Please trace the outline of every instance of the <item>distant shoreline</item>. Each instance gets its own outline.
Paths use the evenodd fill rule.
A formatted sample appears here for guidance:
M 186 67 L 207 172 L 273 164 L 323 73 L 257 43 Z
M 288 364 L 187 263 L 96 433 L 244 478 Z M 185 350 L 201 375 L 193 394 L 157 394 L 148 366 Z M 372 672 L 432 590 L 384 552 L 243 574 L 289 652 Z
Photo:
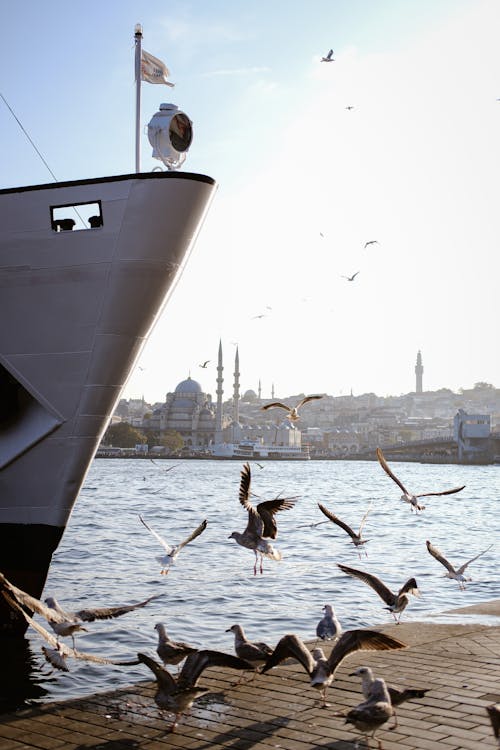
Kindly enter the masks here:
M 367 455 L 353 456 L 312 456 L 308 459 L 299 459 L 252 457 L 218 457 L 203 455 L 193 455 L 185 456 L 171 455 L 153 456 L 136 454 L 138 455 L 96 455 L 94 459 L 117 459 L 166 461 L 185 460 L 242 461 L 270 462 L 268 461 L 299 463 L 313 461 L 377 461 L 376 455 L 372 457 Z M 500 466 L 499 462 L 491 461 L 459 462 L 456 458 L 428 457 L 422 460 L 422 457 L 393 455 L 388 454 L 391 462 L 403 462 L 410 463 L 471 466 Z

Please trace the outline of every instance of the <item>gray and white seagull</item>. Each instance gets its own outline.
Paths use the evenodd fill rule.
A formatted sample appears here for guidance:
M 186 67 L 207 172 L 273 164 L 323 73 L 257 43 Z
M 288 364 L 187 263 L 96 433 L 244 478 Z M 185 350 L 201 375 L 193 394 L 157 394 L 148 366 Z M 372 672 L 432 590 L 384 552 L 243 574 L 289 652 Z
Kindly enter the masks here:
M 345 531 L 351 538 L 351 540 L 357 549 L 359 557 L 361 557 L 360 550 L 359 548 L 366 544 L 370 540 L 362 538 L 362 531 L 371 508 L 371 504 L 362 519 L 357 533 L 346 523 L 320 503 L 318 503 L 318 507 L 327 518 Z M 365 553 L 367 555 L 366 550 Z
M 168 574 L 170 566 L 174 564 L 181 550 L 189 543 L 199 536 L 207 527 L 207 521 L 205 520 L 185 539 L 180 543 L 173 546 L 169 544 L 144 520 L 142 516 L 139 516 L 141 522 L 159 542 L 165 550 L 166 554 L 162 556 L 157 556 L 156 560 L 161 563 L 162 567 L 161 574 L 164 575 Z
M 295 407 L 291 407 L 281 402 L 273 402 L 265 405 L 260 408 L 263 410 L 267 410 L 273 408 L 279 408 L 283 409 L 288 412 L 287 418 L 292 421 L 296 421 L 300 418 L 298 412 L 299 408 L 305 404 L 313 400 L 321 399 L 324 396 L 320 395 L 311 395 L 304 397 Z
M 386 609 L 391 612 L 396 622 L 399 623 L 402 613 L 409 603 L 409 594 L 416 596 L 420 596 L 420 592 L 414 577 L 407 580 L 397 593 L 392 592 L 377 576 L 366 572 L 351 568 L 342 564 L 337 563 L 337 566 L 345 573 L 359 579 L 371 587 L 387 605 Z M 395 616 L 399 613 L 399 617 Z
M 327 690 L 334 680 L 335 673 L 341 662 L 352 653 L 362 650 L 390 650 L 406 648 L 406 644 L 399 640 L 385 634 L 369 630 L 356 629 L 347 631 L 343 634 L 332 649 L 328 658 L 326 658 L 321 648 L 314 648 L 312 654 L 298 635 L 288 634 L 280 639 L 273 652 L 260 672 L 265 673 L 289 657 L 298 661 L 309 675 L 311 687 L 320 690 L 322 699 L 322 707 L 327 706 L 326 699 Z
M 387 475 L 399 486 L 403 493 L 401 500 L 410 504 L 412 512 L 415 508 L 416 512 L 424 510 L 425 506 L 418 504 L 418 498 L 432 496 L 443 496 L 457 493 L 464 489 L 465 485 L 451 489 L 438 492 L 430 492 L 415 494 L 408 491 L 400 480 L 395 475 L 389 467 L 381 449 L 377 447 L 376 453 L 379 463 Z
M 255 555 L 254 576 L 257 571 L 257 563 L 260 558 L 260 573 L 263 574 L 263 556 L 276 560 L 282 560 L 282 554 L 274 548 L 269 539 L 275 540 L 277 536 L 277 527 L 274 515 L 282 510 L 291 509 L 295 504 L 296 497 L 284 498 L 279 496 L 272 500 L 260 502 L 255 508 L 250 501 L 251 471 L 249 463 L 245 463 L 241 472 L 239 495 L 239 501 L 248 514 L 248 524 L 242 533 L 234 531 L 228 536 L 242 546 L 253 551 Z
M 467 567 L 474 561 L 491 549 L 492 545 L 464 563 L 459 568 L 455 568 L 431 542 L 427 540 L 426 545 L 429 552 L 432 556 L 446 568 L 445 577 L 456 580 L 458 583 L 460 590 L 465 590 L 465 582 L 472 580 L 463 575 Z
M 319 639 L 324 640 L 338 639 L 342 632 L 342 627 L 336 615 L 333 607 L 328 604 L 323 605 L 324 616 L 318 623 L 316 627 L 316 634 Z

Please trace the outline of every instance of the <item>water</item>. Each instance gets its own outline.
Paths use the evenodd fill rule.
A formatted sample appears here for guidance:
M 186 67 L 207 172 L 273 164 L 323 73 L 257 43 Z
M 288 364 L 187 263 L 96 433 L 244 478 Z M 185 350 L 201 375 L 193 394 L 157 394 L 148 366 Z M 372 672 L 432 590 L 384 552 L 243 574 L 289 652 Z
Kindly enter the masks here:
M 396 474 L 414 493 L 467 485 L 458 495 L 425 498 L 426 510 L 417 515 L 399 499 L 400 491 L 376 462 L 337 461 L 281 462 L 252 463 L 252 490 L 266 500 L 279 494 L 300 496 L 294 508 L 277 515 L 279 535 L 275 546 L 283 552 L 283 561 L 264 560 L 264 575 L 253 576 L 254 555 L 227 538 L 233 530 L 243 531 L 247 515 L 237 500 L 242 463 L 233 461 L 187 460 L 174 462 L 100 459 L 93 463 L 51 567 L 44 594 L 55 596 L 68 610 L 136 602 L 158 593 L 161 598 L 116 620 L 88 623 L 88 633 L 77 634 L 77 649 L 115 659 L 131 659 L 141 650 L 156 657 L 156 622 L 164 622 L 170 637 L 201 647 L 233 651 L 233 635 L 225 629 L 240 622 L 249 638 L 274 644 L 285 632 L 294 632 L 304 639 L 312 639 L 325 602 L 333 605 L 344 629 L 381 624 L 391 618 L 380 598 L 367 585 L 340 572 L 337 561 L 378 575 L 391 589 L 397 589 L 413 574 L 423 595 L 412 600 L 403 614 L 403 620 L 447 619 L 446 610 L 500 598 L 496 547 L 473 563 L 467 571 L 473 579 L 464 591 L 443 575 L 445 569 L 427 553 L 425 541 L 429 539 L 457 566 L 498 540 L 499 467 L 491 466 L 424 465 L 415 463 L 391 463 Z M 32 702 L 61 700 L 126 686 L 151 677 L 145 666 L 119 667 L 69 660 L 70 673 L 54 672 L 41 653 L 42 640 L 32 629 L 4 663 L 4 685 L 9 684 L 9 708 Z M 182 550 L 170 573 L 163 577 L 155 557 L 163 551 L 139 520 L 139 514 L 170 543 L 178 543 L 206 517 L 207 531 Z M 364 529 L 368 557 L 360 557 L 346 533 L 330 522 L 313 527 L 309 525 L 325 519 L 316 505 L 320 501 L 356 530 L 370 503 L 372 507 Z M 6 677 L 16 674 L 15 688 Z M 472 616 L 461 614 L 461 622 Z

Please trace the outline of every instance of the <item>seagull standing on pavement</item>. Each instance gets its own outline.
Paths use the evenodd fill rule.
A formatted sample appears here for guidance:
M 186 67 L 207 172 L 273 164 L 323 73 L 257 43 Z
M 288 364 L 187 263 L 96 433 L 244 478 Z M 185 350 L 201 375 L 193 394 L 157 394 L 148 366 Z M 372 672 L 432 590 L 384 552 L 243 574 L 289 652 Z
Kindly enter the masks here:
M 448 490 L 437 492 L 429 492 L 417 494 L 410 493 L 401 482 L 394 474 L 389 467 L 385 458 L 380 448 L 376 448 L 376 454 L 379 462 L 386 474 L 399 486 L 403 493 L 401 500 L 410 504 L 411 510 L 416 512 L 424 510 L 425 506 L 418 504 L 418 498 L 423 497 L 448 495 L 457 493 L 464 489 L 465 485 Z
M 159 542 L 166 551 L 165 555 L 156 557 L 157 561 L 161 563 L 162 567 L 161 574 L 164 575 L 168 574 L 170 566 L 174 564 L 181 550 L 189 543 L 199 536 L 207 527 L 207 521 L 205 520 L 185 539 L 177 545 L 171 546 L 155 531 L 151 528 L 141 516 L 139 516 L 141 522 Z
M 323 618 L 318 623 L 316 629 L 316 634 L 319 639 L 325 640 L 338 639 L 342 632 L 342 628 L 332 606 L 326 603 L 323 608 L 324 614 Z
M 397 593 L 392 592 L 379 578 L 374 575 L 337 563 L 338 567 L 345 573 L 359 579 L 371 587 L 387 605 L 386 609 L 390 611 L 396 622 L 399 624 L 402 613 L 409 603 L 409 598 L 408 594 L 412 594 L 416 596 L 421 596 L 416 581 L 414 577 L 410 577 Z M 395 616 L 399 613 L 399 617 Z
M 456 580 L 458 582 L 460 591 L 465 589 L 465 582 L 473 579 L 463 577 L 464 573 L 469 564 L 477 559 L 491 549 L 492 545 L 475 556 L 456 569 L 431 542 L 427 540 L 426 543 L 429 553 L 446 568 L 445 577 Z
M 255 677 L 257 667 L 265 663 L 267 659 L 272 653 L 273 649 L 269 645 L 264 642 L 257 642 L 248 640 L 242 626 L 235 624 L 226 630 L 226 632 L 233 632 L 235 639 L 234 646 L 236 655 L 240 658 L 245 660 L 252 664 L 254 668 L 254 672 L 252 679 Z M 241 676 L 240 683 L 242 678 Z
M 369 745 L 369 741 L 368 732 L 371 732 L 371 738 L 375 740 L 375 734 L 376 730 L 389 720 L 394 714 L 394 710 L 385 681 L 380 678 L 373 680 L 370 697 L 348 712 L 345 719 L 345 723 L 351 723 L 361 732 L 365 735 L 367 748 Z M 382 742 L 377 739 L 378 749 L 382 750 L 383 746 Z
M 260 573 L 263 574 L 263 556 L 277 560 L 283 559 L 281 553 L 273 547 L 269 539 L 275 540 L 277 536 L 277 526 L 274 518 L 277 512 L 292 508 L 295 503 L 295 498 L 282 498 L 278 497 L 273 500 L 261 502 L 255 507 L 251 504 L 250 499 L 251 472 L 249 463 L 245 463 L 241 472 L 241 477 L 239 495 L 239 501 L 248 514 L 248 524 L 242 533 L 233 531 L 229 537 L 235 540 L 239 545 L 252 550 L 255 554 L 254 575 L 257 571 L 257 563 L 260 558 Z
M 419 698 L 423 698 L 430 689 L 422 689 L 406 688 L 402 690 L 388 685 L 387 686 L 392 706 L 396 707 L 407 701 Z M 348 676 L 360 676 L 362 681 L 361 685 L 364 698 L 368 699 L 372 697 L 373 684 L 375 680 L 373 673 L 370 667 L 363 666 L 358 668 Z M 394 729 L 398 725 L 396 713 L 394 713 L 395 721 Z
M 177 665 L 191 653 L 195 653 L 198 649 L 184 642 L 171 640 L 168 635 L 164 623 L 157 623 L 154 627 L 158 634 L 158 638 L 157 653 L 164 665 L 170 664 Z

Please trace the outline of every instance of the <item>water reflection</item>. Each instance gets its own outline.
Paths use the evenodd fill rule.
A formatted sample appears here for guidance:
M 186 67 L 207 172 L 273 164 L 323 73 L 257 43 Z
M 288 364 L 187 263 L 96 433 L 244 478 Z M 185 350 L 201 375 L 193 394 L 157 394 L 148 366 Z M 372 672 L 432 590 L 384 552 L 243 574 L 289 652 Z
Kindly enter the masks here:
M 2 638 L 0 642 L 0 662 L 2 666 L 2 679 L 0 683 L 0 712 L 2 713 L 15 710 L 29 705 L 31 701 L 40 699 L 47 695 L 47 689 L 39 684 L 40 671 L 37 658 L 31 649 L 30 642 L 24 638 Z

